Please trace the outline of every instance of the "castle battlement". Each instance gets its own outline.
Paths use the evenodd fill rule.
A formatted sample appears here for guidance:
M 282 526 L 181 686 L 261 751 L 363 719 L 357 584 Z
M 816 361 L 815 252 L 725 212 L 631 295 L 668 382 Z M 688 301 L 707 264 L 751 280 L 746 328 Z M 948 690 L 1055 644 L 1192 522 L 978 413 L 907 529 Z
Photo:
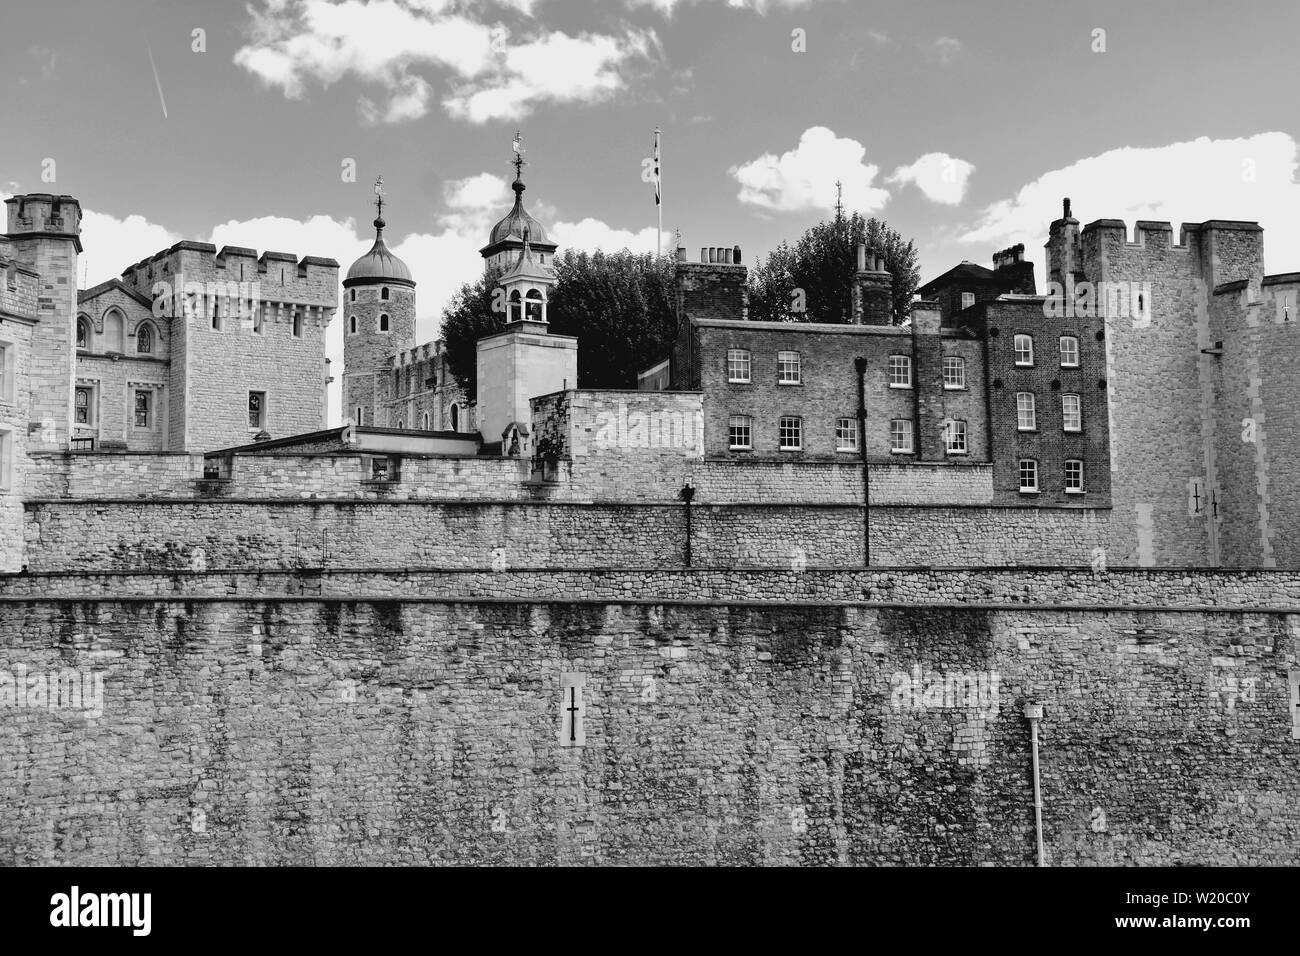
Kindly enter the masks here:
M 267 251 L 260 254 L 253 248 L 226 245 L 220 251 L 211 243 L 183 240 L 123 270 L 122 279 L 127 286 L 152 298 L 155 283 L 168 283 L 178 276 L 186 282 L 257 283 L 260 301 L 288 302 L 330 309 L 336 308 L 339 263 L 331 258 L 308 255 L 301 258 L 291 253 Z

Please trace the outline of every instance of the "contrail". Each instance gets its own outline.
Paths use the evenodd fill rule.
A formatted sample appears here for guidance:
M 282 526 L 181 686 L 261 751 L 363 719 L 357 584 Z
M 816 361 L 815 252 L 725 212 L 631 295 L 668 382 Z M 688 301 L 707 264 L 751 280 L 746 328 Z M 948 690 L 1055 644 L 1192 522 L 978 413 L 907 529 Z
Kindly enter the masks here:
M 150 45 L 147 40 L 146 43 L 149 55 L 151 66 L 157 87 L 165 120 L 167 117 L 167 111 L 163 92 Z

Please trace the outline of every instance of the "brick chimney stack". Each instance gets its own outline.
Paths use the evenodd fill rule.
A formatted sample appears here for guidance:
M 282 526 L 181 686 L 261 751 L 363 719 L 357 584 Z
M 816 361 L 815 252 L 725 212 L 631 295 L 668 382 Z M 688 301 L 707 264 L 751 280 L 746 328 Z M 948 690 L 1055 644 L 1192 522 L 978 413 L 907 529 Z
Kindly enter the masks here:
M 853 285 L 853 313 L 850 319 L 852 324 L 881 325 L 891 325 L 893 316 L 892 289 L 892 275 L 887 271 L 883 256 L 867 249 L 865 243 L 859 243 L 857 250 L 857 268 Z
M 702 247 L 699 263 L 686 262 L 685 249 L 680 247 L 675 265 L 675 276 L 678 320 L 693 318 L 748 320 L 747 267 L 741 262 L 741 250 L 739 246 L 726 247 Z

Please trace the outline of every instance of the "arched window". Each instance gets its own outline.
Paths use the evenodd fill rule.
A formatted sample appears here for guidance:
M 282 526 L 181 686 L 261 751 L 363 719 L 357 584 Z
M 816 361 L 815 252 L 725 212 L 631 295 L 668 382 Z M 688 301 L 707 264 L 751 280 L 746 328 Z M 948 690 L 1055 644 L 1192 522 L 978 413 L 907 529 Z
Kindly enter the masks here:
M 390 296 L 388 287 L 381 287 L 381 300 L 389 300 Z
M 450 408 L 450 422 L 452 431 L 459 431 L 459 407 L 457 403 L 453 403 Z
M 421 423 L 421 429 L 425 431 L 429 430 L 430 421 L 428 412 L 427 411 L 422 414 Z
M 389 331 L 389 316 L 386 312 L 379 315 L 379 332 L 385 332 Z
M 301 338 L 302 334 L 302 317 L 301 313 L 296 312 L 293 317 L 292 326 L 292 336 Z
M 404 419 L 400 418 L 397 421 L 397 429 L 404 430 L 405 426 Z
M 84 349 L 89 347 L 89 322 L 87 318 L 83 317 L 79 317 L 77 321 L 76 330 L 76 348 Z
M 109 311 L 104 318 L 104 345 L 105 351 L 116 352 L 120 353 L 124 351 L 124 321 L 121 313 L 114 309 Z
M 137 328 L 136 341 L 136 349 L 139 354 L 152 354 L 154 337 L 152 327 L 147 323 L 143 323 Z
M 349 330 L 350 334 L 355 334 L 357 330 L 357 319 L 355 315 L 350 317 L 349 324 Z
M 526 296 L 526 311 L 523 317 L 531 321 L 540 321 L 543 315 L 542 308 L 542 300 L 541 293 L 535 289 L 530 289 Z
M 355 303 L 356 299 L 356 289 L 354 288 L 350 290 L 350 301 Z
M 523 319 L 523 307 L 520 293 L 518 289 L 513 289 L 510 295 L 510 300 L 507 309 L 507 314 L 506 318 L 507 322 L 517 321 Z

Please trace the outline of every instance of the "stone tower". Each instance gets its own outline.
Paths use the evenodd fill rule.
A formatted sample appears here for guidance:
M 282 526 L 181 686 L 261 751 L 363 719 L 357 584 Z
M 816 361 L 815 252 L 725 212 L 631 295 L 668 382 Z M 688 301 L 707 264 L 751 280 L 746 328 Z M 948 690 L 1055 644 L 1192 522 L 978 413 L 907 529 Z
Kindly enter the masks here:
M 547 240 L 544 228 L 523 209 L 522 152 L 518 135 L 515 140 L 515 204 L 509 213 L 493 227 L 488 245 L 481 250 L 487 271 L 505 269 L 498 282 L 506 320 L 504 331 L 479 339 L 476 345 L 477 391 L 476 400 L 479 426 L 485 450 L 528 457 L 534 446 L 531 434 L 531 398 L 577 386 L 577 339 L 548 333 L 547 302 L 556 280 L 552 265 L 556 245 Z
M 370 250 L 352 264 L 343 282 L 344 296 L 339 311 L 344 323 L 344 370 L 342 392 L 342 418 L 365 426 L 393 427 L 393 422 L 379 420 L 381 407 L 392 399 L 391 359 L 393 355 L 415 347 L 415 283 L 406 264 L 390 252 L 383 239 L 383 185 L 381 177 L 375 184 L 377 217 L 374 221 L 377 236 Z
M 77 259 L 82 250 L 80 239 L 81 207 L 76 199 L 68 195 L 30 194 L 7 198 L 7 234 L 15 261 L 39 273 L 40 285 L 37 295 L 37 322 L 31 342 L 32 363 L 29 377 L 30 399 L 28 451 L 67 450 L 70 440 L 76 355 L 75 342 Z

